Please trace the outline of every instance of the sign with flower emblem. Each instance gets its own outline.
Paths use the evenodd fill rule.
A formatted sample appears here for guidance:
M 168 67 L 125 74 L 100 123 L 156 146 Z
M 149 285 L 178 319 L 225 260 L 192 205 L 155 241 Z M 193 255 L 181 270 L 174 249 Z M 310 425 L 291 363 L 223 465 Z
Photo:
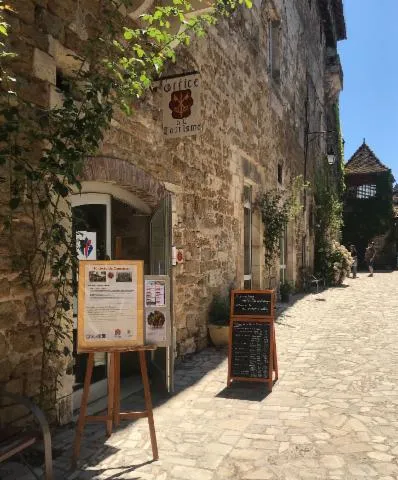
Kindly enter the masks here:
M 162 92 L 163 124 L 163 133 L 166 138 L 173 138 L 199 134 L 201 130 L 200 101 L 200 74 L 191 74 L 162 80 L 161 84 Z

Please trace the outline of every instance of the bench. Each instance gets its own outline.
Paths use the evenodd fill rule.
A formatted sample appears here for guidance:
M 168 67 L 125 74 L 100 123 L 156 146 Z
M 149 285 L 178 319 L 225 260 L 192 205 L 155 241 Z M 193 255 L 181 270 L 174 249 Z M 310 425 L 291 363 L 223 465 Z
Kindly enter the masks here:
M 53 480 L 51 437 L 49 426 L 44 414 L 40 408 L 35 405 L 28 399 L 19 395 L 7 392 L 3 390 L 0 393 L 0 398 L 7 398 L 18 404 L 25 406 L 34 416 L 40 426 L 40 431 L 24 431 L 20 429 L 11 427 L 4 427 L 0 426 L 0 463 L 7 460 L 15 455 L 21 455 L 23 451 L 43 439 L 44 449 L 45 464 L 44 468 L 46 480 Z

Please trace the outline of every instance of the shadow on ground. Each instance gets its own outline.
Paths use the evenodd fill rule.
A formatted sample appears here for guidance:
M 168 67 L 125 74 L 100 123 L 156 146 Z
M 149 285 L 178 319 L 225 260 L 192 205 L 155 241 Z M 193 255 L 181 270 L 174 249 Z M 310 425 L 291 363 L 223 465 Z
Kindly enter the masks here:
M 235 382 L 229 387 L 227 387 L 217 394 L 216 397 L 221 398 L 240 400 L 259 402 L 263 401 L 271 392 L 269 391 L 268 387 L 262 384 L 249 383 L 243 382 Z
M 131 473 L 144 466 L 149 465 L 155 461 L 153 460 L 147 460 L 149 461 L 138 463 L 133 465 L 113 467 L 109 466 L 103 469 L 100 468 L 96 469 L 90 469 L 88 465 L 86 468 L 78 478 L 79 479 L 86 480 L 103 478 L 102 476 L 106 471 L 106 480 L 138 480 L 142 478 L 138 472 L 136 477 L 131 476 Z M 115 470 L 114 474 L 111 470 Z

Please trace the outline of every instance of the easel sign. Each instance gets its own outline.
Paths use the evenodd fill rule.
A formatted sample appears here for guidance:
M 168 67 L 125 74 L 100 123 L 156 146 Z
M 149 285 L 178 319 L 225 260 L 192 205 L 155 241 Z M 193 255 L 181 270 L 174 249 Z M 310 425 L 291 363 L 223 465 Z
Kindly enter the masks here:
M 144 310 L 143 303 L 143 261 L 119 260 L 112 260 L 108 261 L 79 261 L 78 319 L 78 343 L 77 348 L 78 352 L 86 352 L 91 350 L 108 351 L 110 347 L 129 347 L 142 346 L 144 342 L 143 315 Z
M 170 313 L 170 278 L 166 275 L 145 275 L 144 280 L 144 319 L 145 345 L 156 345 L 160 347 L 166 347 L 170 345 L 171 332 Z
M 242 316 L 250 318 L 274 318 L 275 300 L 275 294 L 273 290 L 233 290 L 231 294 L 231 317 L 236 316 Z
M 227 386 L 231 385 L 233 381 L 266 383 L 271 392 L 275 373 L 275 381 L 278 377 L 278 371 L 274 323 L 275 294 L 274 290 L 232 290 L 231 295 L 231 307 L 228 364 L 228 373 Z

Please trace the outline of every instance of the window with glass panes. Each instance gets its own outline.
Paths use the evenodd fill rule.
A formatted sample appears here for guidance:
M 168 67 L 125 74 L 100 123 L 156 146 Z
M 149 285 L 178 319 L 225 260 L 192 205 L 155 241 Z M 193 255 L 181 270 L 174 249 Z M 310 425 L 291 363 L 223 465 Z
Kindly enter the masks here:
M 373 197 L 376 195 L 376 185 L 369 184 L 365 184 L 357 187 L 356 193 L 356 197 L 359 199 L 365 199 Z

